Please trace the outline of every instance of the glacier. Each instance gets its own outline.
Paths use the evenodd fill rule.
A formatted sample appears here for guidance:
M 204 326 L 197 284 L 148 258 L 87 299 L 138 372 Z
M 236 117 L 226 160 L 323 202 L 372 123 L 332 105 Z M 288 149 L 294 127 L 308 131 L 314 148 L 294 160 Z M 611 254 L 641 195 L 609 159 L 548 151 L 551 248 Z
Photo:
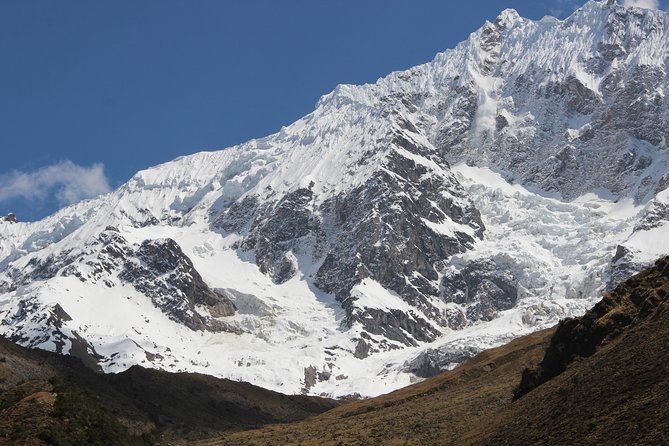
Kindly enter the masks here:
M 335 396 L 382 394 L 451 367 L 479 351 L 587 311 L 604 290 L 669 252 L 669 160 L 666 143 L 669 132 L 669 105 L 665 93 L 669 63 L 669 14 L 592 0 L 563 21 L 550 17 L 532 22 L 507 9 L 455 48 L 438 54 L 433 61 L 361 86 L 341 85 L 317 102 L 314 112 L 269 136 L 219 151 L 195 153 L 140 172 L 113 193 L 70 206 L 38 222 L 0 222 L 0 333 L 24 345 L 76 355 L 105 372 L 119 372 L 133 365 L 210 374 L 245 381 L 282 392 Z

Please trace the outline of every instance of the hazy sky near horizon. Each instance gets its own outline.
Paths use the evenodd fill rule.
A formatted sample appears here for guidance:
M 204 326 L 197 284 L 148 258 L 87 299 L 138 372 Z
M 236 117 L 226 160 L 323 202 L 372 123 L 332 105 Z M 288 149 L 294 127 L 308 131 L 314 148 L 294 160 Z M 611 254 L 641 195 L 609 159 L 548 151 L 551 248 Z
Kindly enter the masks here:
M 36 220 L 70 203 L 114 189 L 129 179 L 136 171 L 197 151 L 219 149 L 273 133 L 311 111 L 320 96 L 329 92 L 339 83 L 359 84 L 376 81 L 381 76 L 431 60 L 436 53 L 452 47 L 508 6 L 535 20 L 549 14 L 563 18 L 586 1 L 582 0 L 478 0 L 447 2 L 440 0 L 294 0 L 196 1 L 157 0 L 98 2 L 82 0 L 0 0 L 0 151 L 0 216 L 13 210 L 21 220 Z M 644 6 L 667 9 L 669 0 L 624 0 Z

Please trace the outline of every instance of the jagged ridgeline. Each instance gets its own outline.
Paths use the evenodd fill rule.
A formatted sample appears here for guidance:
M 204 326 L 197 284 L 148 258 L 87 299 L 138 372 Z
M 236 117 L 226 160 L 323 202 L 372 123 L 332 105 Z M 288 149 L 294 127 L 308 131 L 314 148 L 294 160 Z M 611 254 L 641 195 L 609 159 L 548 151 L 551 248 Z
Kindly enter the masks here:
M 289 393 L 374 395 L 409 384 L 415 377 L 435 374 L 486 348 L 587 311 L 603 292 L 669 251 L 668 107 L 669 19 L 667 13 L 590 1 L 566 19 L 527 20 L 509 9 L 430 62 L 361 86 L 341 85 L 318 101 L 313 112 L 275 134 L 219 151 L 194 154 L 140 172 L 111 194 L 66 208 L 40 222 L 0 221 L 0 332 L 23 345 L 79 355 L 109 373 L 138 364 L 175 371 L 192 371 L 239 379 Z

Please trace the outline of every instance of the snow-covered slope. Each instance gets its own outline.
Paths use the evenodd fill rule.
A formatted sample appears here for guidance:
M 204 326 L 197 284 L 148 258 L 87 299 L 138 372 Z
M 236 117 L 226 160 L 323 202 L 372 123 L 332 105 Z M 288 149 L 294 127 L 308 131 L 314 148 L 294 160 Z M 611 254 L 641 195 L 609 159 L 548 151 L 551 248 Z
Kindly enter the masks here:
M 0 332 L 20 343 L 88 357 L 106 371 L 118 371 L 135 364 L 235 378 L 290 393 L 375 395 L 437 372 L 480 350 L 588 310 L 605 287 L 637 270 L 661 254 L 667 254 L 669 106 L 665 94 L 669 64 L 669 14 L 591 0 L 567 19 L 525 20 L 509 9 L 455 48 L 440 54 L 431 62 L 362 86 L 341 85 L 318 101 L 315 111 L 274 135 L 216 152 L 198 153 L 137 173 L 129 182 L 111 194 L 69 207 L 37 223 L 0 222 Z

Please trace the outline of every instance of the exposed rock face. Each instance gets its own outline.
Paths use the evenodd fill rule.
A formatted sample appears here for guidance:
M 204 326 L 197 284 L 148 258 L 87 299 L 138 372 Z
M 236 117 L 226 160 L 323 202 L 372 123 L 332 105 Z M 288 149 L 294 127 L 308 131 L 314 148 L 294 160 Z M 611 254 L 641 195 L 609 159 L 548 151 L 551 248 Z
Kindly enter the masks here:
M 420 341 L 430 340 L 439 333 L 424 321 L 411 317 L 403 317 L 402 312 L 371 310 L 356 313 L 353 309 L 356 300 L 347 299 L 354 285 L 369 277 L 391 290 L 446 328 L 450 323 L 434 306 L 431 300 L 440 298 L 436 263 L 471 247 L 476 239 L 482 237 L 484 228 L 477 210 L 467 200 L 463 190 L 452 176 L 432 177 L 425 166 L 416 163 L 407 157 L 406 152 L 399 151 L 391 154 L 385 170 L 345 197 L 328 201 L 322 206 L 332 223 L 342 228 L 338 236 L 330 246 L 316 277 L 316 283 L 323 291 L 334 293 L 348 312 L 350 326 L 355 320 L 367 326 L 373 334 L 382 334 L 390 339 L 412 344 L 410 337 Z M 445 220 L 453 220 L 460 229 L 451 233 L 438 231 L 439 224 Z M 400 328 L 411 336 L 402 333 L 395 328 Z M 368 202 L 371 206 L 359 206 Z
M 665 254 L 667 243 L 667 222 L 669 222 L 669 191 L 662 183 L 658 186 L 660 190 L 653 200 L 648 203 L 633 228 L 632 233 L 624 242 L 617 246 L 616 252 L 611 262 L 611 267 L 607 287 L 609 291 L 619 283 L 654 261 L 654 259 Z
M 663 225 L 669 220 L 669 203 L 655 199 L 650 205 L 641 218 L 636 224 L 633 231 L 648 231 Z
M 462 271 L 449 271 L 442 277 L 442 284 L 447 302 L 453 302 L 466 308 L 466 316 L 469 321 L 491 320 L 497 317 L 499 311 L 507 310 L 514 307 L 518 298 L 518 291 L 516 282 L 511 272 L 506 269 L 504 265 L 499 265 L 492 259 L 481 259 L 468 263 Z
M 618 245 L 614 256 L 611 261 L 611 271 L 609 275 L 609 280 L 606 288 L 610 290 L 614 288 L 624 280 L 634 274 L 639 269 L 639 265 L 635 261 L 633 252 L 629 249 L 622 245 Z
M 10 213 L 2 219 L 5 221 L 11 223 L 17 223 L 18 221 L 18 220 L 14 213 Z
M 171 318 L 193 330 L 222 331 L 232 329 L 218 318 L 233 315 L 235 310 L 234 304 L 224 295 L 209 288 L 188 258 L 173 239 L 146 240 L 138 246 L 131 244 L 122 236 L 117 228 L 109 226 L 89 246 L 64 252 L 57 256 L 50 256 L 44 259 L 33 258 L 22 268 L 13 268 L 8 271 L 8 280 L 3 281 L 0 286 L 5 292 L 14 291 L 36 281 L 44 281 L 57 277 L 75 277 L 83 283 L 98 283 L 107 288 L 112 288 L 129 283 L 138 291 L 151 299 L 154 305 Z M 75 331 L 62 330 L 64 322 L 73 320 L 59 304 L 42 308 L 36 296 L 30 301 L 22 301 L 18 309 L 2 321 L 3 325 L 20 325 L 10 336 L 13 340 L 29 346 L 40 345 L 52 337 L 56 351 L 61 352 L 66 343 L 86 343 Z M 37 330 L 24 334 L 20 329 L 24 325 L 42 326 Z M 94 348 L 87 346 L 83 351 L 89 350 L 91 355 L 96 355 Z
M 292 252 L 300 250 L 300 242 L 307 236 L 317 237 L 320 226 L 317 218 L 313 215 L 311 205 L 313 201 L 313 192 L 307 188 L 300 188 L 286 195 L 272 208 L 264 209 L 260 211 L 261 216 L 256 217 L 250 230 L 251 236 L 247 238 L 242 246 L 245 249 L 254 249 L 256 256 L 256 262 L 262 272 L 269 275 L 277 283 L 283 283 L 295 275 L 297 269 L 296 260 Z M 222 223 L 228 227 L 231 223 Z
M 222 317 L 234 314 L 235 307 L 224 295 L 212 290 L 205 284 L 189 259 L 173 239 L 147 240 L 143 242 L 132 258 L 125 262 L 119 278 L 133 285 L 139 291 L 151 298 L 154 304 L 171 317 L 194 330 L 213 329 L 221 329 L 221 325 L 211 324 L 211 317 L 201 315 L 196 306 L 204 306 L 212 317 Z
M 427 349 L 415 358 L 405 363 L 405 368 L 416 376 L 423 378 L 427 378 L 435 376 L 473 357 L 481 351 L 476 346 L 448 346 L 447 348 L 433 349 Z
M 69 339 L 67 334 L 62 331 L 63 323 L 73 320 L 62 308 L 59 304 L 53 306 L 42 310 L 37 304 L 29 304 L 25 303 L 19 306 L 13 316 L 14 321 L 17 321 L 23 324 L 39 323 L 42 329 L 34 333 L 25 333 L 18 331 L 12 334 L 9 338 L 14 342 L 31 345 L 37 345 L 48 340 L 52 341 L 54 345 L 54 350 L 58 353 L 63 353 L 63 348 Z M 4 319 L 2 325 L 9 325 L 10 321 Z
M 56 276 L 60 269 L 71 262 L 70 250 L 63 252 L 56 256 L 50 255 L 43 259 L 37 258 L 30 259 L 25 268 L 18 268 L 14 267 L 10 264 L 6 271 L 6 278 L 0 281 L 0 292 L 11 292 L 16 290 L 19 286 L 26 285 L 34 281 L 42 281 L 50 279 Z
M 528 34 L 552 40 L 553 54 L 563 54 L 547 64 L 517 52 L 516 39 L 513 31 L 523 20 L 488 24 L 470 43 L 472 50 L 480 52 L 470 65 L 475 78 L 461 76 L 451 79 L 446 94 L 437 104 L 438 110 L 444 110 L 444 117 L 438 121 L 433 143 L 445 152 L 449 161 L 464 161 L 476 165 L 493 165 L 519 182 L 559 193 L 566 199 L 573 199 L 596 188 L 605 188 L 617 195 L 632 195 L 639 201 L 647 199 L 664 171 L 651 167 L 654 150 L 666 150 L 665 143 L 669 130 L 665 90 L 667 83 L 667 68 L 653 63 L 637 65 L 628 57 L 653 45 L 645 36 L 659 37 L 667 23 L 660 15 L 638 13 L 613 5 L 590 2 L 553 31 L 545 34 L 539 28 L 527 29 Z M 583 52 L 564 54 L 559 45 L 579 45 L 561 41 L 558 30 L 574 28 L 581 25 L 590 27 L 600 41 Z M 491 86 L 481 85 L 475 75 L 488 75 L 497 82 Z M 537 51 L 547 51 L 545 40 Z M 595 84 L 586 81 L 588 75 L 597 80 Z M 648 177 L 640 188 L 637 179 Z
M 303 255 L 322 260 L 315 274 L 315 285 L 325 292 L 334 294 L 346 311 L 346 327 L 359 323 L 371 334 L 405 345 L 431 341 L 441 333 L 438 327 L 453 327 L 453 317 L 443 314 L 434 304 L 441 299 L 439 284 L 439 264 L 454 254 L 464 252 L 484 236 L 484 227 L 480 215 L 435 148 L 417 138 L 415 126 L 407 120 L 397 119 L 398 123 L 389 139 L 387 152 L 378 170 L 363 184 L 344 194 L 318 201 L 310 186 L 289 192 L 273 205 L 257 206 L 258 198 L 245 198 L 216 218 L 214 225 L 226 231 L 237 231 L 247 234 L 239 246 L 245 250 L 252 250 L 259 269 L 280 284 L 292 278 L 299 269 L 297 257 Z M 399 309 L 360 308 L 351 294 L 352 288 L 366 278 L 372 279 L 399 296 L 438 324 L 428 321 L 424 316 Z M 355 352 L 360 357 L 367 356 L 369 348 Z M 385 349 L 391 345 L 382 342 Z

